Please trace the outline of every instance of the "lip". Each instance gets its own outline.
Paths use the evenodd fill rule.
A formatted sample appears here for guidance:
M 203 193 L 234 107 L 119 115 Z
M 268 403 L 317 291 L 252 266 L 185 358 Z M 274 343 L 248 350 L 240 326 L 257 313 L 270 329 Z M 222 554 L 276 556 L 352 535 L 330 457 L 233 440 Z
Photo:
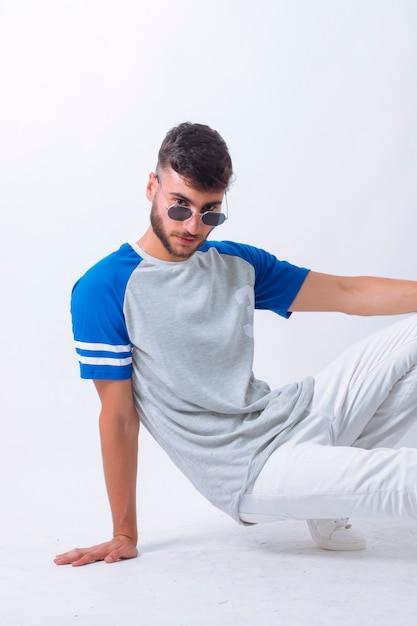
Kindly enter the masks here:
M 175 235 L 176 238 L 179 244 L 183 245 L 188 246 L 194 245 L 197 241 L 197 239 L 195 238 L 184 238 L 178 235 Z

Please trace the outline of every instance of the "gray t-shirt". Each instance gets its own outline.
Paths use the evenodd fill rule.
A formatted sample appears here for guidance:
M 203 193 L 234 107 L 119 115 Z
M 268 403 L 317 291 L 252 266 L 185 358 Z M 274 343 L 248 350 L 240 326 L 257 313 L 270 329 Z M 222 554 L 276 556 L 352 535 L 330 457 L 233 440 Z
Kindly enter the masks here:
M 291 427 L 302 417 L 311 399 L 313 382 L 311 378 L 271 391 L 267 384 L 253 376 L 253 316 L 255 308 L 269 309 L 289 318 L 288 310 L 309 271 L 279 260 L 265 251 L 249 246 L 228 242 L 207 242 L 191 258 L 178 262 L 167 262 L 149 256 L 135 244 L 126 244 L 90 269 L 74 286 L 72 301 L 73 328 L 82 377 L 96 379 L 132 379 L 135 401 L 141 421 L 198 490 L 215 505 L 238 520 L 239 499 Z

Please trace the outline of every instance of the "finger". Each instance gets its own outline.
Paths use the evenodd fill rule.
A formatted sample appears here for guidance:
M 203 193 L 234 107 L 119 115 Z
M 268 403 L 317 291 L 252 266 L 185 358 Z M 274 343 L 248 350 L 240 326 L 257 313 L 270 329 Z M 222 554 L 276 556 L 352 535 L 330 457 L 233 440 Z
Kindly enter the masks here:
M 73 549 L 71 551 L 57 555 L 53 561 L 58 565 L 70 564 L 79 559 L 84 553 L 84 551 L 80 549 Z
M 103 560 L 104 558 L 103 556 L 94 554 L 93 552 L 88 552 L 75 561 L 72 561 L 71 565 L 74 567 L 78 567 L 94 563 L 97 561 Z
M 127 558 L 131 558 L 136 555 L 129 549 L 129 546 L 124 546 L 111 550 L 111 546 L 106 543 L 84 551 L 80 550 L 75 560 L 72 560 L 72 566 L 77 567 L 87 565 L 99 561 L 112 562 Z

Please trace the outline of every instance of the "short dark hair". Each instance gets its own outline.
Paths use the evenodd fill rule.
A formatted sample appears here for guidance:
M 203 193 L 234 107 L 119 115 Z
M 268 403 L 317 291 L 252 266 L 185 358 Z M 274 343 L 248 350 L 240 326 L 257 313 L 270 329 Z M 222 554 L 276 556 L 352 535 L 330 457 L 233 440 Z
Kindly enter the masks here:
M 186 122 L 171 129 L 167 134 L 159 149 L 157 169 L 165 169 L 170 167 L 184 178 L 194 188 L 205 191 L 210 190 L 224 190 L 228 188 L 233 174 L 232 161 L 226 143 L 217 131 L 206 125 Z

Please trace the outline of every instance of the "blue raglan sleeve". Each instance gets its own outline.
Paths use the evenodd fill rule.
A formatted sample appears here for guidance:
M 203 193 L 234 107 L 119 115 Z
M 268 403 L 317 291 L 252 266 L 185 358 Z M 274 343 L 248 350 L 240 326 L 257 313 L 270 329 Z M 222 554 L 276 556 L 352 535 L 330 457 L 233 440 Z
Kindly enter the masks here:
M 285 261 L 281 261 L 269 252 L 249 245 L 232 242 L 209 242 L 208 246 L 212 245 L 217 248 L 220 253 L 237 255 L 244 259 L 253 266 L 255 273 L 255 283 L 254 287 L 255 297 L 255 308 L 270 310 L 284 317 L 288 318 L 291 314 L 289 309 L 310 270 L 306 268 L 297 266 Z
M 92 379 L 121 380 L 132 378 L 132 360 L 131 345 L 123 311 L 124 300 L 127 283 L 132 273 L 140 262 L 140 258 L 131 247 L 126 244 L 116 252 L 110 255 L 91 268 L 74 286 L 71 299 L 71 310 L 74 339 L 80 367 L 81 378 Z
M 289 308 L 297 295 L 306 277 L 310 270 L 306 268 L 297 266 L 285 261 L 280 261 L 273 255 L 263 250 L 255 248 L 251 250 L 255 271 L 255 308 L 260 309 L 267 309 L 287 318 L 291 315 Z

